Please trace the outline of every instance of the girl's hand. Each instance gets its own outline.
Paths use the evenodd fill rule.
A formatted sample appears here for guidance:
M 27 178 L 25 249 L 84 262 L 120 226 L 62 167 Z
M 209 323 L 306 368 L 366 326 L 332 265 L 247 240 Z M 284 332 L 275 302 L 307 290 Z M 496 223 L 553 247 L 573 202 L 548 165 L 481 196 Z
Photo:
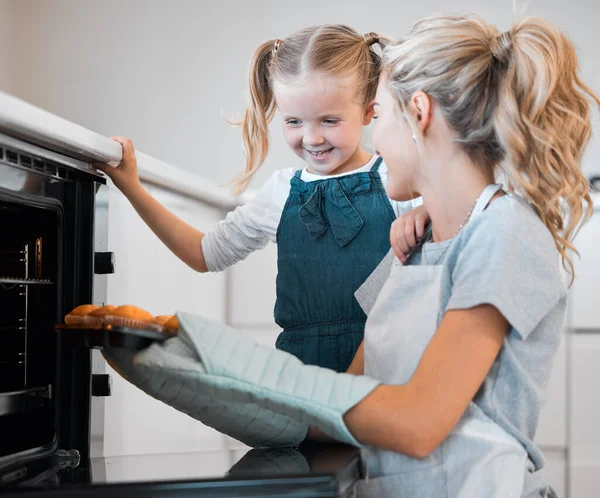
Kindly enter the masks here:
M 422 205 L 399 217 L 392 223 L 390 233 L 390 242 L 396 256 L 402 263 L 406 262 L 408 253 L 414 248 L 423 236 L 425 227 L 430 218 L 424 205 Z
M 94 163 L 93 166 L 106 174 L 112 180 L 115 185 L 127 198 L 131 192 L 141 185 L 140 183 L 137 171 L 137 162 L 133 145 L 130 139 L 118 136 L 110 137 L 121 144 L 122 148 L 122 160 L 116 168 L 103 163 Z

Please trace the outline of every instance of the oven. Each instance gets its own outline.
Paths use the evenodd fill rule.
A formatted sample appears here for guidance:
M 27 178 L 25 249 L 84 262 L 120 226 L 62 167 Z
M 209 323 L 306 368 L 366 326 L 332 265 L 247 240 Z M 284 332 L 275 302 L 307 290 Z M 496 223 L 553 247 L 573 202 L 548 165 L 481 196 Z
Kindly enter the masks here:
M 107 247 L 109 193 L 105 178 L 90 166 L 90 161 L 100 159 L 71 145 L 69 150 L 42 141 L 33 141 L 23 132 L 26 122 L 12 135 L 3 125 L 5 107 L 0 106 L 0 283 L 0 494 L 12 497 L 47 496 L 279 496 L 290 493 L 296 496 L 345 496 L 360 476 L 360 455 L 356 449 L 347 447 L 331 448 L 307 445 L 297 449 L 234 450 L 187 454 L 104 457 L 102 449 L 104 420 L 104 397 L 110 394 L 110 380 L 104 371 L 104 361 L 99 352 L 77 342 L 77 334 L 62 335 L 55 328 L 69 311 L 81 304 L 106 304 L 107 280 L 115 270 L 114 257 Z M 69 135 L 53 139 L 53 144 L 66 142 Z M 88 131 L 91 142 L 105 139 Z M 32 123 L 40 121 L 35 113 L 31 115 Z
M 106 273 L 112 271 L 112 256 L 95 249 L 106 247 L 107 189 L 105 179 L 86 163 L 0 133 L 0 327 L 0 469 L 47 457 L 58 459 L 62 467 L 71 466 L 84 472 L 90 456 L 92 395 L 92 384 L 100 393 L 105 376 L 93 376 L 91 350 L 67 345 L 54 329 L 68 311 L 79 304 L 106 301 Z M 94 432 L 101 430 L 102 421 L 98 420 Z M 4 474 L 3 481 L 11 480 L 11 474 Z M 93 407 L 101 415 L 101 407 Z M 20 477 L 17 471 L 12 478 Z

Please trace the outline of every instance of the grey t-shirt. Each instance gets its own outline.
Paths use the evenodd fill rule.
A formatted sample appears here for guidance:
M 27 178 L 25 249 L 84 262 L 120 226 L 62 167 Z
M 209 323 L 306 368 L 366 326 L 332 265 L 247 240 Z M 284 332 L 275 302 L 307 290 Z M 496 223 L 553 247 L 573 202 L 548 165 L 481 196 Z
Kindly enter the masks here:
M 506 195 L 493 201 L 486 210 L 471 220 L 453 240 L 437 243 L 428 243 L 410 259 L 411 265 L 434 264 L 443 265 L 443 271 L 438 326 L 447 310 L 471 308 L 483 304 L 490 304 L 496 307 L 510 323 L 510 328 L 500 352 L 473 401 L 496 423 L 522 443 L 537 469 L 544 465 L 543 455 L 533 442 L 554 358 L 560 342 L 566 311 L 567 291 L 565 277 L 561 271 L 559 255 L 551 234 L 528 203 L 517 195 Z M 394 256 L 390 253 L 356 294 L 357 298 L 367 315 L 388 276 Z

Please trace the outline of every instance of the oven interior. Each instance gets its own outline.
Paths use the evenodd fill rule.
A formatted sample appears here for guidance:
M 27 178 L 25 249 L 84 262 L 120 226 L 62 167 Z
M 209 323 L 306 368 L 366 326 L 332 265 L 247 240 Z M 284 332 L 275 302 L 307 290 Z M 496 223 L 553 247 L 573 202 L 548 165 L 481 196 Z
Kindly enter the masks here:
M 23 202 L 0 200 L 0 338 L 0 465 L 9 459 L 22 458 L 26 455 L 54 451 L 57 440 L 57 380 L 60 374 L 59 345 L 53 326 L 61 309 L 60 294 L 62 247 L 62 212 L 58 204 L 34 205 Z

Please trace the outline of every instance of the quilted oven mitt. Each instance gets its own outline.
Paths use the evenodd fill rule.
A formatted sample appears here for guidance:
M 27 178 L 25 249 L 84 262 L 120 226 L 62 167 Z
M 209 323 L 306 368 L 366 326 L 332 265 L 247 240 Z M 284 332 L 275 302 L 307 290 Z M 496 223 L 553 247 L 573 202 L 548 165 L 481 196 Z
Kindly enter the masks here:
M 108 351 L 104 354 L 126 378 L 149 394 L 232 436 L 244 441 L 259 441 L 253 446 L 283 446 L 296 444 L 305 437 L 307 425 L 316 427 L 340 442 L 361 446 L 344 425 L 343 414 L 376 388 L 379 382 L 368 377 L 337 373 L 331 370 L 305 365 L 291 354 L 261 345 L 239 332 L 223 324 L 189 314 L 178 314 L 180 328 L 178 336 L 160 344 L 154 344 L 140 353 Z M 224 411 L 217 411 L 205 417 L 204 408 L 218 402 Z M 265 415 L 263 410 L 279 420 L 265 428 Z M 282 436 L 274 443 L 278 430 L 289 439 L 284 444 Z M 253 414 L 247 413 L 247 406 L 255 407 Z M 214 421 L 219 417 L 224 417 L 227 421 Z
M 217 398 L 211 395 L 197 379 L 198 376 L 205 375 L 205 371 L 193 348 L 183 335 L 168 340 L 159 347 L 151 346 L 144 354 L 169 367 L 146 366 L 136 364 L 136 356 L 141 353 L 125 349 L 106 349 L 102 352 L 109 364 L 124 378 L 151 396 L 205 424 L 252 447 L 289 447 L 296 446 L 306 438 L 307 426 L 285 416 L 251 403 L 238 403 Z

